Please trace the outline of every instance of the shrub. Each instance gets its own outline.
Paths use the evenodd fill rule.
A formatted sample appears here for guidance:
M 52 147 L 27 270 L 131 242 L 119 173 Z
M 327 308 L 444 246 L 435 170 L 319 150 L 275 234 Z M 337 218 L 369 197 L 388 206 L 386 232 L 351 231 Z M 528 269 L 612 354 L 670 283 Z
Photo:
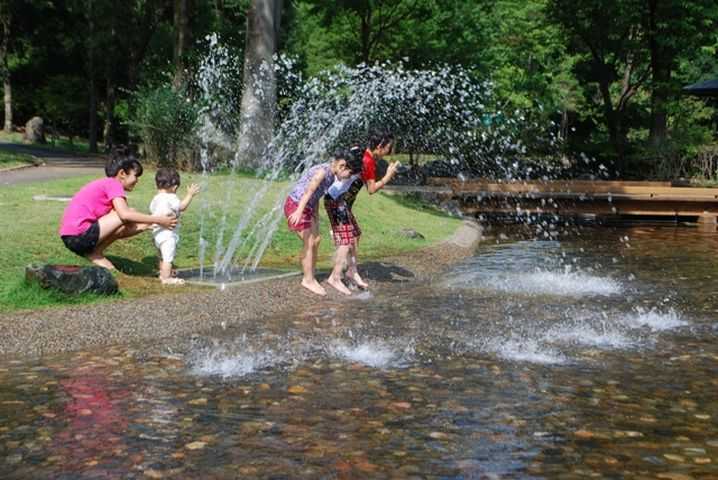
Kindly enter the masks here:
M 169 85 L 162 85 L 157 87 L 143 87 L 132 94 L 132 107 L 129 114 L 128 124 L 132 134 L 140 138 L 144 145 L 145 155 L 151 160 L 162 166 L 192 166 L 193 162 L 193 153 L 194 135 L 198 120 L 198 109 L 194 102 L 190 101 L 181 91 L 176 91 Z

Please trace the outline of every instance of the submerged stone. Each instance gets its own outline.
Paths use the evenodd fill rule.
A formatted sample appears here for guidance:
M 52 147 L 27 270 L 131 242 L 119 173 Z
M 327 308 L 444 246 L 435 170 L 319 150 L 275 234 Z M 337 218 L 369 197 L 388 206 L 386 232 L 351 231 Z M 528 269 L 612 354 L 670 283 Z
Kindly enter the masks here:
M 95 266 L 84 267 L 71 265 L 47 265 L 30 265 L 26 267 L 26 282 L 31 283 L 37 283 L 43 288 L 52 288 L 70 294 L 77 294 L 90 293 L 106 295 L 118 293 L 118 283 L 108 269 Z

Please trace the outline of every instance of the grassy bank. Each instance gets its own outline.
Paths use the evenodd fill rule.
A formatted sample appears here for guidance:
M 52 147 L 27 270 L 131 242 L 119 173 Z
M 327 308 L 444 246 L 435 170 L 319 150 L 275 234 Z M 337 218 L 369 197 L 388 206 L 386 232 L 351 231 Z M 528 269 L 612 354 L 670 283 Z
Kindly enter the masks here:
M 73 298 L 27 286 L 24 282 L 24 267 L 31 263 L 58 263 L 86 265 L 90 263 L 65 249 L 57 233 L 58 222 L 67 203 L 52 201 L 33 201 L 33 195 L 70 196 L 93 177 L 86 177 L 0 188 L 0 246 L 0 307 L 3 311 L 73 303 L 84 303 L 109 300 L 85 296 Z M 360 246 L 360 262 L 412 250 L 443 239 L 457 228 L 459 221 L 420 204 L 381 194 L 369 196 L 363 191 L 355 206 L 355 213 L 364 232 Z M 205 188 L 181 219 L 181 241 L 176 262 L 178 269 L 199 266 L 199 231 L 203 222 L 203 236 L 208 243 L 205 265 L 211 264 L 215 255 L 217 240 L 224 224 L 223 241 L 225 245 L 234 232 L 239 218 L 263 182 L 247 176 L 234 178 L 218 175 L 206 179 L 184 174 L 180 194 L 189 182 L 205 183 Z M 121 272 L 118 278 L 124 298 L 169 291 L 160 286 L 156 278 L 157 253 L 152 243 L 151 234 L 147 233 L 130 240 L 117 242 L 106 252 Z M 299 239 L 288 231 L 282 219 L 262 260 L 262 265 L 298 268 Z M 145 212 L 154 192 L 153 171 L 146 171 L 135 190 L 127 196 L 131 207 Z M 321 219 L 323 239 L 320 249 L 319 267 L 326 268 L 332 263 L 333 244 L 328 237 L 328 221 L 322 210 Z M 269 210 L 282 198 L 289 184 L 278 182 L 270 186 L 269 192 L 256 208 L 259 214 Z M 425 236 L 426 240 L 408 239 L 398 233 L 404 228 L 413 228 Z M 181 287 L 172 290 L 185 292 L 197 287 Z M 238 258 L 247 253 L 247 248 L 239 250 Z
M 35 161 L 33 157 L 29 155 L 5 152 L 0 152 L 0 170 L 2 170 L 25 166 L 33 165 Z
M 89 154 L 89 142 L 85 139 L 76 137 L 72 138 L 64 136 L 57 136 L 46 134 L 47 144 L 35 144 L 37 147 L 69 153 Z M 0 129 L 0 142 L 11 143 L 23 143 L 23 134 L 16 132 L 6 133 Z M 100 145 L 100 151 L 103 151 Z

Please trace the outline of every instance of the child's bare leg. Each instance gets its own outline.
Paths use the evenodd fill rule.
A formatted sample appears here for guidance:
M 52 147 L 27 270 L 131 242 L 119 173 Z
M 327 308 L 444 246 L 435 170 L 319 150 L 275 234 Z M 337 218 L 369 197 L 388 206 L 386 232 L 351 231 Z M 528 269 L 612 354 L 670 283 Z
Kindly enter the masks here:
M 348 262 L 347 277 L 354 281 L 359 287 L 364 288 L 368 288 L 368 285 L 362 278 L 359 274 L 357 267 L 357 246 L 355 242 L 351 247 L 348 256 Z
M 340 292 L 351 296 L 351 291 L 346 287 L 342 281 L 343 271 L 346 265 L 348 252 L 349 252 L 350 246 L 346 245 L 342 245 L 337 248 L 335 265 L 327 281 L 327 283 Z
M 312 260 L 313 258 L 312 270 L 313 276 L 316 276 L 316 263 L 318 258 L 318 254 L 319 246 L 321 241 L 321 237 L 319 231 L 319 225 L 316 217 L 312 224 L 312 233 L 313 237 L 312 246 Z
M 171 272 L 172 268 L 172 266 L 171 262 L 167 262 L 160 260 L 159 269 L 159 276 L 160 280 L 167 280 L 171 278 L 172 278 Z
M 321 295 L 326 295 L 326 291 L 317 281 L 314 276 L 314 265 L 315 261 L 314 256 L 314 245 L 316 239 L 311 228 L 310 229 L 306 229 L 298 233 L 303 242 L 302 250 L 300 255 L 303 274 L 303 278 L 301 284 L 306 288 L 314 293 Z
M 159 247 L 161 257 L 160 262 L 159 276 L 160 280 L 163 285 L 181 285 L 186 283 L 183 279 L 174 277 L 172 275 L 172 268 L 176 250 L 177 244 L 176 240 L 173 238 L 168 238 L 161 243 Z

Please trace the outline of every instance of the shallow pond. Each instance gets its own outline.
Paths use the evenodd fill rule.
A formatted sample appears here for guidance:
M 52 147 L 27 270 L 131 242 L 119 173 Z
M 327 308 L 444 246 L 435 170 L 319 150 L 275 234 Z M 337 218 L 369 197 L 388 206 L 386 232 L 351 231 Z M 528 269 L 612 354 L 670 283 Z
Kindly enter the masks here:
M 581 478 L 718 478 L 718 235 L 689 228 L 644 227 L 614 229 L 582 228 L 569 237 L 543 241 L 524 240 L 520 231 L 492 232 L 501 242 L 485 242 L 474 257 L 427 282 L 394 282 L 340 301 L 331 301 L 258 325 L 240 326 L 189 339 L 180 351 L 163 344 L 152 348 L 119 347 L 38 359 L 5 359 L 0 365 L 0 478 Z

